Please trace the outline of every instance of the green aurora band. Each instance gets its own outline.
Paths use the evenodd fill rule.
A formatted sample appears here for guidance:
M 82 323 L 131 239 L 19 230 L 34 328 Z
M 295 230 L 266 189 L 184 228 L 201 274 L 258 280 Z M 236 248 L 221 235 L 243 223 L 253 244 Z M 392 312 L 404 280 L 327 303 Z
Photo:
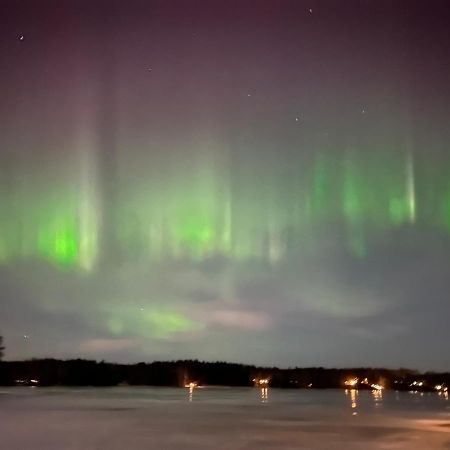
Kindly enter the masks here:
M 17 260 L 41 259 L 65 268 L 76 267 L 90 272 L 102 264 L 102 252 L 113 249 L 117 261 L 180 259 L 201 260 L 216 254 L 235 260 L 264 259 L 272 263 L 279 261 L 290 251 L 308 252 L 328 229 L 339 230 L 344 234 L 347 248 L 357 257 L 365 257 L 369 253 L 368 236 L 391 228 L 427 226 L 450 231 L 450 185 L 444 175 L 431 177 L 417 165 L 412 152 L 378 152 L 370 156 L 349 152 L 318 152 L 310 164 L 286 166 L 275 162 L 265 168 L 248 166 L 239 161 L 226 164 L 201 152 L 182 168 L 166 161 L 149 168 L 144 166 L 139 174 L 123 161 L 117 161 L 116 190 L 114 196 L 107 197 L 102 189 L 103 180 L 95 170 L 98 165 L 90 152 L 81 152 L 73 163 L 78 165 L 75 175 L 64 179 L 62 175 L 50 180 L 23 179 L 13 182 L 12 189 L 2 191 L 0 230 L 0 261 L 4 264 Z M 114 223 L 104 223 L 110 217 L 115 217 Z

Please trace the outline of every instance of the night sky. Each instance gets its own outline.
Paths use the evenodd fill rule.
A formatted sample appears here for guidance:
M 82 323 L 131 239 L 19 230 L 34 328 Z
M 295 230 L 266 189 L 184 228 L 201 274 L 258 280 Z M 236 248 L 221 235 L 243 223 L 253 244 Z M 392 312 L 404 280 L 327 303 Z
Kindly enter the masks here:
M 312 0 L 234 1 L 33 1 L 2 1 L 0 5 L 0 332 L 4 336 L 7 359 L 38 357 L 85 357 L 124 362 L 193 358 L 288 366 L 405 366 L 419 369 L 450 370 L 448 354 L 450 305 L 450 6 L 447 1 Z

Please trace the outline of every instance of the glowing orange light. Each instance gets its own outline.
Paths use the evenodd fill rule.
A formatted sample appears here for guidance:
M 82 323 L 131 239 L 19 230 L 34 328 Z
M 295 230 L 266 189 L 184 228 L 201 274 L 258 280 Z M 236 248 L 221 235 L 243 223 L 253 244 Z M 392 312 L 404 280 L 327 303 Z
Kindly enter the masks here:
M 260 379 L 253 379 L 253 381 L 256 385 L 261 386 L 268 386 L 270 381 L 269 378 L 264 378 Z
M 345 380 L 344 384 L 347 386 L 349 386 L 353 387 L 357 385 L 359 380 L 357 379 L 359 378 L 355 378 L 351 379 Z

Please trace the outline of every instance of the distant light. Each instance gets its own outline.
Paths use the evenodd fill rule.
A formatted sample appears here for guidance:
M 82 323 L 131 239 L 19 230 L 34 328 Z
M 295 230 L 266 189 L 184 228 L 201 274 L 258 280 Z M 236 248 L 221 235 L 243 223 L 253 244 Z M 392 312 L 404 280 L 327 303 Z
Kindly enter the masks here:
M 352 386 L 352 387 L 357 385 L 359 380 L 357 379 L 359 378 L 352 378 L 354 379 L 349 379 L 344 382 L 345 385 L 348 386 Z
M 255 386 L 259 386 L 263 388 L 267 388 L 268 387 L 270 382 L 270 378 L 254 378 L 252 381 L 254 382 Z
M 312 14 L 313 11 L 311 7 L 309 10 L 310 15 L 311 14 Z
M 23 41 L 24 39 L 24 35 L 22 34 L 20 34 L 18 38 L 19 38 L 20 41 Z
M 31 379 L 30 382 L 33 384 L 38 384 L 39 382 L 39 381 L 35 379 Z
M 371 384 L 371 388 L 375 390 L 383 390 L 384 388 L 384 386 L 377 384 Z
M 195 382 L 191 382 L 184 385 L 186 386 L 184 387 L 192 389 L 198 386 L 199 385 Z

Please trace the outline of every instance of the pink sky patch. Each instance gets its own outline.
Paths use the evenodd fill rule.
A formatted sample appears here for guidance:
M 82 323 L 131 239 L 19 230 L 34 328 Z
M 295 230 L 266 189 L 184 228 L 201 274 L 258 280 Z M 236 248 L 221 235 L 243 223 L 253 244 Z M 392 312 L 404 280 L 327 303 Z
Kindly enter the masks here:
M 95 352 L 101 352 L 118 351 L 135 347 L 137 343 L 135 339 L 89 339 L 81 343 L 80 348 L 83 351 L 92 353 Z
M 271 324 L 271 320 L 265 313 L 248 311 L 234 310 L 219 310 L 211 312 L 208 316 L 207 321 L 211 323 L 229 327 L 245 329 L 258 330 L 267 329 Z

